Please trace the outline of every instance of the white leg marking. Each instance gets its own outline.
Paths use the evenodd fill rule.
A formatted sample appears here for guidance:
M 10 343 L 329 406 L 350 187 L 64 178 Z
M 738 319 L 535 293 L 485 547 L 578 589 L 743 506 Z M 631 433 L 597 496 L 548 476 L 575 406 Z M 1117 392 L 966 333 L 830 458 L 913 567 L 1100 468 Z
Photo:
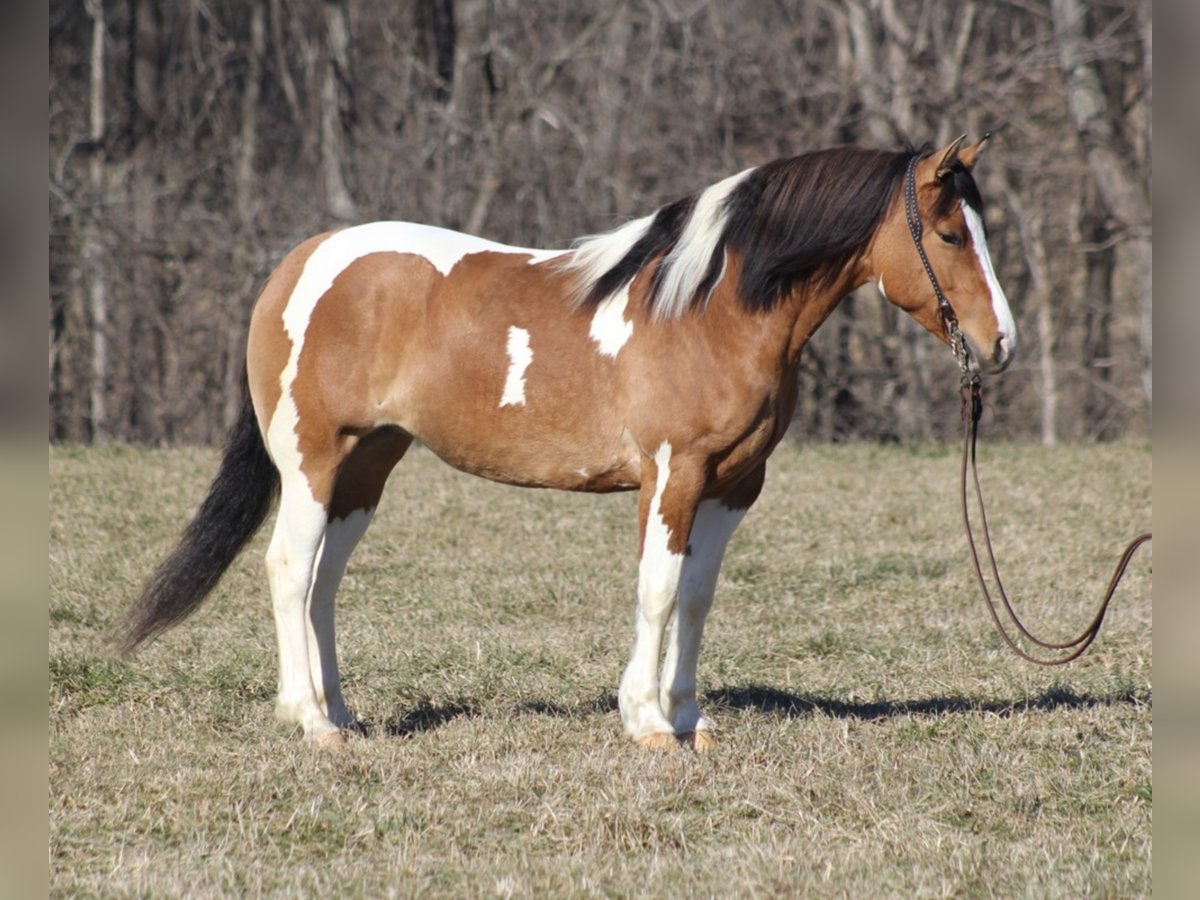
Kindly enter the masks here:
M 746 513 L 745 509 L 731 510 L 717 500 L 706 500 L 699 505 L 688 542 L 689 552 L 683 564 L 676 613 L 667 647 L 660 684 L 660 706 L 677 734 L 713 729 L 711 722 L 702 716 L 696 700 L 696 668 L 705 620 L 711 606 L 724 553 L 729 540 Z
M 589 335 L 598 344 L 600 353 L 615 358 L 620 350 L 633 334 L 633 323 L 625 319 L 624 315 L 629 298 L 628 284 L 620 290 L 604 300 L 597 308 L 590 324 Z
M 335 519 L 327 525 L 318 558 L 308 599 L 308 658 L 312 683 L 318 700 L 330 721 L 339 728 L 353 727 L 358 723 L 346 705 L 341 691 L 336 651 L 335 628 L 335 597 L 349 558 L 371 521 L 373 510 L 355 510 L 346 519 Z
M 1017 345 L 1017 331 L 1014 319 L 1004 292 L 995 274 L 986 242 L 985 230 L 980 216 L 965 201 L 961 201 L 961 206 L 975 252 L 989 290 L 993 312 L 997 321 L 998 329 L 1006 344 L 1010 354 L 1015 353 Z
M 284 474 L 279 510 L 274 532 L 266 557 L 279 652 L 280 674 L 276 715 L 283 721 L 300 724 L 308 737 L 319 737 L 337 730 L 319 704 L 312 680 L 305 609 L 313 573 L 314 562 L 323 539 L 327 519 L 324 508 L 311 498 L 304 476 L 298 472 Z
M 499 406 L 523 405 L 525 401 L 525 373 L 533 358 L 530 346 L 530 336 L 528 331 L 514 326 L 508 329 L 507 352 L 510 360 L 510 364 Z
M 655 493 L 649 507 L 639 572 L 634 648 L 621 680 L 619 699 L 622 721 L 627 734 L 635 740 L 654 734 L 671 734 L 675 730 L 663 714 L 659 704 L 658 669 L 663 635 L 675 602 L 685 555 L 668 550 L 670 530 L 661 514 L 661 500 L 669 479 L 671 444 L 664 442 L 654 456 L 657 469 Z

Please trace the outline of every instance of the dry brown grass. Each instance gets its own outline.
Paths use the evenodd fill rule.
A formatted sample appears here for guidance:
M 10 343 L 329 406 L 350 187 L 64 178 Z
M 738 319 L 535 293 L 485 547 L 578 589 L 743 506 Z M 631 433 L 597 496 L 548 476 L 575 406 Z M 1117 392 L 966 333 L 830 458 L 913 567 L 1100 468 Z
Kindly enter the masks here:
M 633 515 L 631 496 L 581 497 L 504 488 L 456 474 L 420 450 L 401 464 L 343 588 L 339 623 L 348 698 L 371 732 L 338 754 L 315 754 L 272 719 L 275 651 L 258 538 L 199 615 L 127 663 L 107 656 L 101 634 L 181 527 L 215 467 L 212 452 L 54 449 L 50 453 L 49 815 L 51 891 L 56 894 L 653 895 L 1129 896 L 1150 893 L 1152 689 L 1150 557 L 1136 561 L 1097 644 L 1084 660 L 1062 671 L 1034 670 L 1003 651 L 975 597 L 955 508 L 953 449 L 782 448 L 772 462 L 766 494 L 733 541 L 701 658 L 701 690 L 722 731 L 722 745 L 710 755 L 642 753 L 621 737 L 614 692 L 631 638 Z M 1150 523 L 1151 454 L 1146 446 L 985 448 L 982 461 L 1002 563 L 1030 620 L 1072 631 L 1090 612 L 1123 540 Z

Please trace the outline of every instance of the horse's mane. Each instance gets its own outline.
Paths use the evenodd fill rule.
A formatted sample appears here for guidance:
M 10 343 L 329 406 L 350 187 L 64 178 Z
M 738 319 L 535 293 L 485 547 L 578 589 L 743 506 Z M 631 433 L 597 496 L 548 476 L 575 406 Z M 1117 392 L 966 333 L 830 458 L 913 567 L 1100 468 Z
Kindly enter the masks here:
M 739 295 L 749 311 L 769 310 L 796 285 L 830 280 L 866 245 L 898 191 L 908 162 L 916 154 L 926 155 L 930 149 L 891 151 L 841 147 L 778 160 L 739 173 L 610 232 L 578 239 L 562 263 L 578 276 L 577 304 L 594 308 L 629 285 L 644 269 L 655 267 L 645 301 L 650 316 L 660 319 L 677 318 L 692 308 L 705 305 L 724 272 L 728 250 L 742 257 Z M 969 172 L 960 163 L 939 199 L 939 207 L 960 196 L 977 209 L 980 197 Z

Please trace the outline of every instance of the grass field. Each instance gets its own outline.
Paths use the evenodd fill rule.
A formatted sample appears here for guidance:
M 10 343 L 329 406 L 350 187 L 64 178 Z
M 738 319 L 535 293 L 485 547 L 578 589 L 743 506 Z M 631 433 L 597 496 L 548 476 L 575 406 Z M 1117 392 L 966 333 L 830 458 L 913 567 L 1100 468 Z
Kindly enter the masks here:
M 103 632 L 186 522 L 216 465 L 213 451 L 50 449 L 49 770 L 49 881 L 52 894 L 299 894 L 384 896 L 1133 896 L 1151 893 L 1152 648 L 1150 554 L 1137 558 L 1097 643 L 1082 661 L 1060 670 L 1033 669 L 1001 648 L 976 595 L 955 505 L 957 462 L 954 448 L 782 447 L 771 461 L 765 494 L 732 542 L 705 640 L 699 688 L 722 733 L 712 754 L 641 752 L 622 737 L 614 693 L 632 637 L 634 497 L 587 497 L 505 488 L 457 474 L 418 449 L 396 470 L 374 526 L 353 560 L 339 602 L 339 638 L 348 700 L 370 731 L 338 753 L 317 754 L 272 718 L 276 654 L 262 562 L 266 528 L 195 618 L 125 662 L 107 654 Z M 1151 525 L 1151 451 L 1145 445 L 1084 447 L 985 446 L 980 457 L 1003 572 L 1029 622 L 1064 638 L 1087 620 L 1125 540 Z

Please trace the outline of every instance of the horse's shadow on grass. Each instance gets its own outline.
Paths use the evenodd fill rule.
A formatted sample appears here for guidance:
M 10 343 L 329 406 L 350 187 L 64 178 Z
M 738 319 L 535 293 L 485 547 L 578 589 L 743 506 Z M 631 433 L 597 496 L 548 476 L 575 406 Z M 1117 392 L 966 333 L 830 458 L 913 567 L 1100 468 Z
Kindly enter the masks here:
M 1101 694 L 1077 692 L 1069 687 L 1055 686 L 1034 695 L 1009 700 L 976 698 L 957 695 L 905 700 L 884 700 L 865 702 L 846 701 L 810 694 L 797 694 L 762 685 L 752 684 L 741 687 L 716 689 L 703 694 L 701 702 L 717 710 L 755 712 L 763 715 L 799 718 L 820 714 L 839 719 L 880 720 L 910 715 L 983 714 L 1009 715 L 1027 711 L 1045 711 L 1119 705 L 1152 706 L 1152 692 L 1131 688 Z M 519 712 L 565 718 L 579 718 L 617 711 L 618 701 L 615 693 L 605 692 L 595 699 L 573 704 L 536 700 L 524 702 L 517 707 Z
M 1033 695 L 1010 700 L 947 696 L 903 700 L 847 701 L 810 694 L 799 694 L 751 683 L 742 687 L 722 688 L 704 693 L 702 702 L 719 711 L 742 711 L 787 718 L 803 718 L 819 714 L 833 718 L 867 721 L 884 720 L 910 715 L 931 716 L 950 714 L 991 714 L 1005 716 L 1031 711 L 1047 712 L 1062 709 L 1122 706 L 1152 706 L 1152 691 L 1131 688 L 1105 693 L 1079 693 L 1069 687 L 1055 686 Z M 436 703 L 427 700 L 384 721 L 379 729 L 389 737 L 406 738 L 437 729 L 461 717 L 474 717 L 483 713 L 482 705 L 468 698 Z M 617 694 L 606 690 L 593 699 L 567 703 L 536 699 L 520 702 L 513 707 L 517 713 L 568 719 L 581 719 L 615 712 L 618 708 Z
M 404 712 L 398 712 L 396 716 L 388 718 L 381 726 L 383 733 L 391 737 L 406 738 L 439 728 L 460 717 L 473 717 L 479 714 L 480 706 L 467 698 L 441 703 L 433 703 L 427 700 Z
M 871 721 L 911 715 L 936 715 L 981 713 L 1005 716 L 1028 711 L 1047 711 L 1121 705 L 1152 706 L 1152 693 L 1148 690 L 1126 689 L 1103 694 L 1079 693 L 1068 687 L 1054 686 L 1034 695 L 1010 700 L 975 698 L 960 696 L 941 696 L 909 700 L 845 701 L 822 696 L 797 694 L 759 685 L 749 685 L 744 687 L 718 689 L 705 694 L 703 699 L 718 709 L 756 711 L 760 713 L 788 718 L 808 717 L 818 713 L 832 718 Z

